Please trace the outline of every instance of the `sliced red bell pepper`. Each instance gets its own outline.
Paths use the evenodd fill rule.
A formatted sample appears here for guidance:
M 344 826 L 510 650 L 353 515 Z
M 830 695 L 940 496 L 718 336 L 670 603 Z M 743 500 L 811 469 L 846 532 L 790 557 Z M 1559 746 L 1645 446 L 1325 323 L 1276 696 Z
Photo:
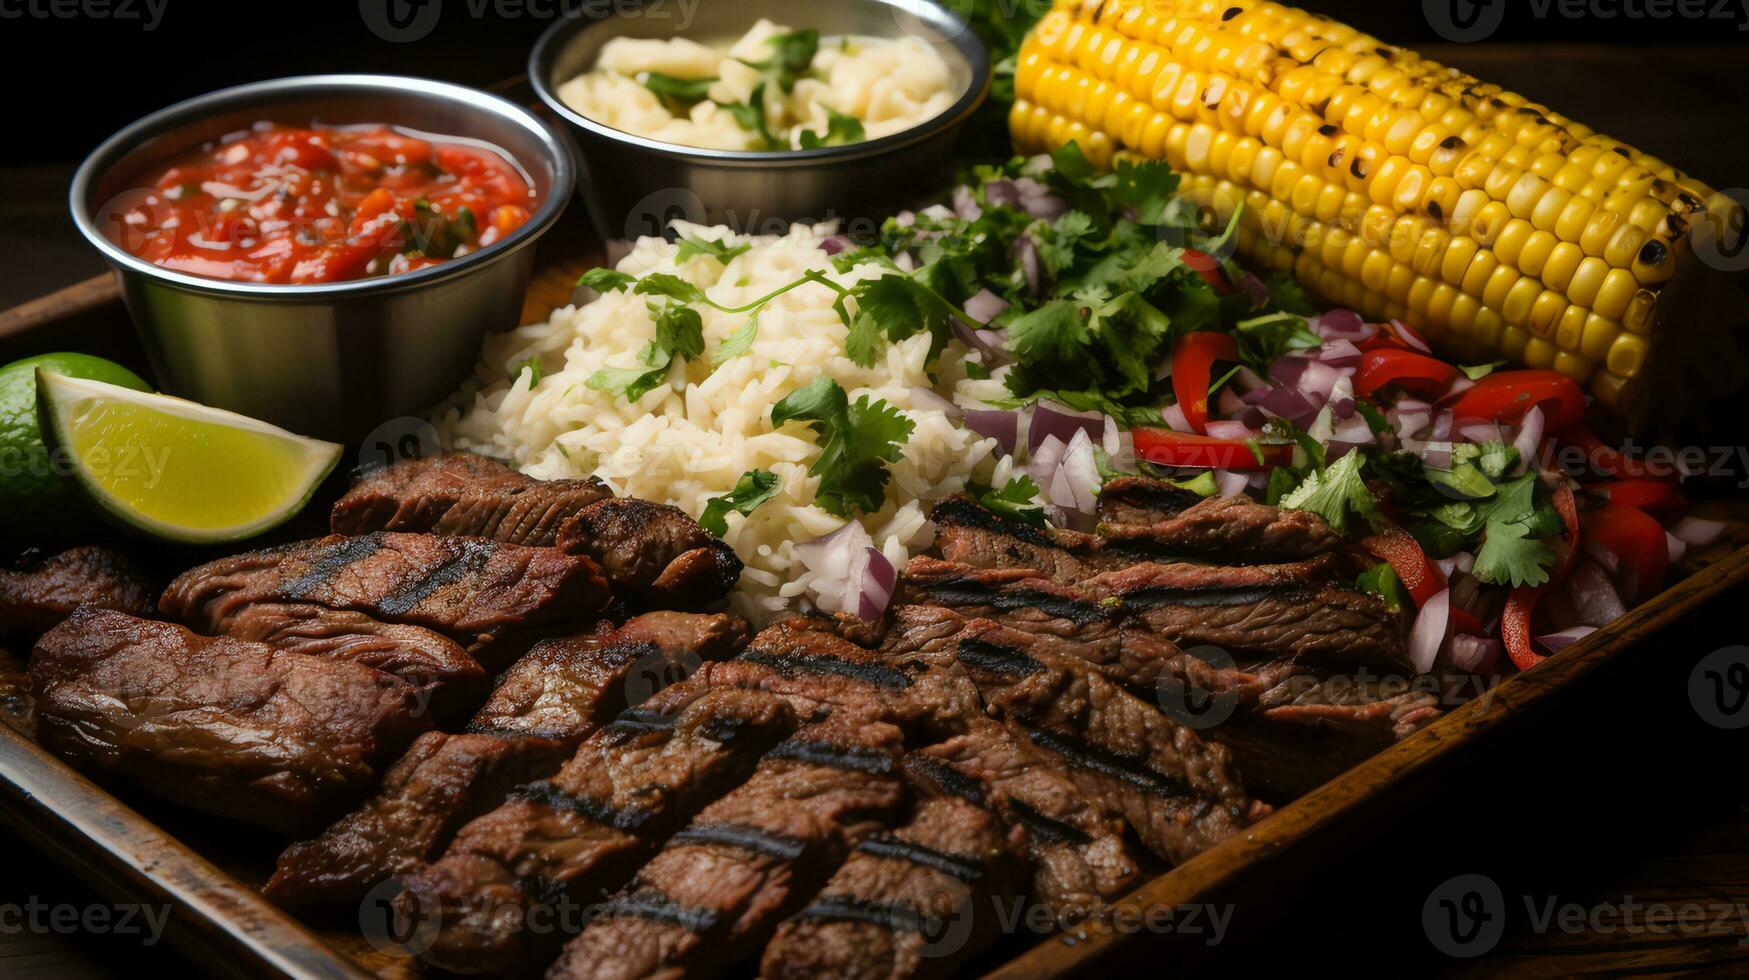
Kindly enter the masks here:
M 1209 391 L 1213 376 L 1213 366 L 1216 361 L 1236 362 L 1239 358 L 1237 343 L 1233 335 L 1209 331 L 1197 331 L 1180 336 L 1174 346 L 1172 357 L 1172 378 L 1174 393 L 1188 425 L 1198 434 L 1205 434 L 1207 428 Z
M 1504 607 L 1501 619 L 1501 632 L 1503 644 L 1511 660 L 1518 669 L 1527 670 L 1546 659 L 1544 655 L 1535 652 L 1532 640 L 1532 620 L 1537 604 L 1552 585 L 1546 584 L 1537 587 L 1521 586 L 1512 590 Z
M 1582 421 L 1586 405 L 1584 393 L 1573 380 L 1554 370 L 1526 370 L 1499 372 L 1488 375 L 1454 398 L 1448 405 L 1458 422 L 1480 420 L 1518 424 L 1533 406 L 1544 405 L 1545 431 L 1560 432 Z
M 1253 443 L 1239 440 L 1222 439 L 1155 428 L 1138 428 L 1131 431 L 1135 450 L 1140 458 L 1159 465 L 1251 471 L 1264 471 L 1292 464 L 1295 446 L 1256 443 L 1258 453 L 1253 453 Z
M 1624 598 L 1631 605 L 1660 591 L 1668 567 L 1669 553 L 1665 531 L 1658 521 L 1639 509 L 1614 503 L 1610 503 L 1586 513 L 1585 532 L 1620 559 L 1623 572 L 1633 576 Z
M 1449 632 L 1453 635 L 1485 636 L 1485 627 L 1479 618 L 1469 611 L 1453 604 L 1449 610 L 1450 625 Z
M 1414 537 L 1400 527 L 1393 525 L 1387 529 L 1363 540 L 1361 545 L 1374 555 L 1388 563 L 1408 591 L 1418 607 L 1447 587 L 1447 581 L 1439 566 L 1430 560 Z
M 1610 482 L 1587 485 L 1586 490 L 1599 496 L 1611 503 L 1649 512 L 1657 512 L 1678 509 L 1685 505 L 1686 501 L 1678 485 L 1670 481 L 1647 478 L 1629 478 Z
M 1562 478 L 1552 494 L 1552 503 L 1566 528 L 1565 534 L 1567 549 L 1552 579 L 1553 584 L 1558 584 L 1566 580 L 1581 550 L 1581 525 L 1575 496 L 1568 482 Z
M 1385 348 L 1370 351 L 1363 356 L 1354 380 L 1354 392 L 1361 397 L 1369 397 L 1385 387 L 1394 385 L 1424 396 L 1436 397 L 1444 394 L 1460 375 L 1458 368 L 1442 360 L 1409 350 Z
M 1233 292 L 1235 288 L 1229 280 L 1220 261 L 1210 254 L 1194 249 L 1186 248 L 1181 255 L 1186 266 L 1199 274 L 1210 286 L 1223 295 Z

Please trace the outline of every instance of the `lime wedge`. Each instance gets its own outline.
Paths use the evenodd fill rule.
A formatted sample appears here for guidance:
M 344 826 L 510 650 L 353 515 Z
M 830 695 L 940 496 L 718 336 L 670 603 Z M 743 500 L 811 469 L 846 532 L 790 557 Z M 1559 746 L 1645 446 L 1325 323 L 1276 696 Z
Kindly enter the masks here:
M 302 437 L 254 419 L 177 398 L 38 370 L 38 413 L 47 446 L 82 493 L 101 510 L 128 527 L 158 538 L 189 543 L 214 543 L 244 539 L 267 531 L 296 515 L 339 460 L 342 446 Z

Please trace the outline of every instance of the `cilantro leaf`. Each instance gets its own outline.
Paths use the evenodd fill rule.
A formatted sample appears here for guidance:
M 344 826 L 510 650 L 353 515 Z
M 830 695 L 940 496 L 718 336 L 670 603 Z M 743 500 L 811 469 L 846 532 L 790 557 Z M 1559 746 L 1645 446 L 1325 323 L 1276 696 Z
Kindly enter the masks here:
M 1083 182 L 1095 176 L 1096 169 L 1076 142 L 1072 141 L 1052 151 L 1050 155 L 1056 173 L 1066 180 L 1073 182 Z
M 1027 361 L 1057 362 L 1082 359 L 1087 356 L 1091 340 L 1081 305 L 1067 300 L 1054 300 L 1016 318 L 1009 323 L 1009 349 Z
M 640 79 L 642 85 L 653 93 L 665 100 L 670 100 L 682 107 L 692 105 L 704 100 L 707 96 L 709 87 L 717 81 L 715 77 L 690 79 L 665 74 L 653 71 L 643 72 Z
M 765 42 L 774 49 L 773 57 L 758 62 L 743 60 L 743 64 L 765 73 L 767 80 L 775 83 L 786 94 L 792 91 L 796 80 L 809 70 L 819 48 L 819 31 L 812 28 L 773 35 Z
M 712 357 L 712 364 L 719 367 L 731 359 L 747 352 L 757 338 L 759 328 L 758 315 L 756 312 L 748 321 L 722 342 Z
M 828 126 L 824 136 L 818 135 L 811 129 L 803 130 L 799 135 L 800 146 L 804 149 L 814 149 L 824 147 L 847 145 L 864 141 L 867 137 L 864 125 L 858 118 L 841 113 L 828 106 L 823 106 L 828 116 Z
M 1304 510 L 1319 514 L 1338 532 L 1346 532 L 1349 512 L 1353 512 L 1370 522 L 1379 516 L 1376 500 L 1364 481 L 1362 470 L 1364 460 L 1361 453 L 1350 452 L 1323 471 L 1310 474 L 1301 485 L 1282 499 L 1281 506 L 1288 509 Z
M 682 265 L 697 255 L 707 255 L 725 266 L 734 258 L 749 251 L 753 246 L 749 243 L 734 245 L 724 242 L 706 240 L 683 234 L 680 239 L 676 262 Z
M 1550 580 L 1547 567 L 1555 561 L 1555 552 L 1546 542 L 1529 536 L 1529 528 L 1523 523 L 1498 523 L 1491 521 L 1487 525 L 1481 547 L 1476 552 L 1473 572 L 1483 581 L 1491 584 L 1521 586 L 1538 586 Z
M 613 292 L 635 284 L 638 280 L 631 275 L 608 268 L 595 268 L 582 275 L 577 281 L 577 285 L 590 288 L 599 293 Z
M 543 374 L 540 358 L 536 355 L 529 358 L 512 366 L 510 379 L 513 384 L 517 382 L 525 371 L 530 375 L 529 387 L 532 389 L 540 384 Z
M 1107 190 L 1112 200 L 1135 213 L 1135 221 L 1147 225 L 1158 225 L 1164 217 L 1168 205 L 1177 193 L 1181 178 L 1167 165 L 1156 161 L 1137 163 L 1119 161 L 1112 174 L 1101 180 L 1100 186 Z
M 822 452 L 809 471 L 821 479 L 816 504 L 837 516 L 848 516 L 852 510 L 873 511 L 880 509 L 890 474 L 886 464 L 896 461 L 915 424 L 885 402 L 864 396 L 852 404 L 837 382 L 823 376 L 810 385 L 792 393 L 772 408 L 771 418 L 774 428 L 792 420 L 808 422 L 822 440 Z
M 631 403 L 635 403 L 664 382 L 668 373 L 668 364 L 646 371 L 638 369 L 604 368 L 593 373 L 585 382 L 586 387 L 596 390 L 609 391 Z
M 709 303 L 701 288 L 670 273 L 650 273 L 637 280 L 633 290 L 635 294 L 650 296 L 667 296 L 686 304 Z
M 1397 613 L 1409 607 L 1406 594 L 1399 577 L 1389 564 L 1381 562 L 1359 575 L 1356 585 L 1360 590 L 1377 595 L 1383 599 L 1388 610 L 1393 613 Z
M 765 104 L 766 82 L 762 81 L 752 89 L 747 103 L 731 103 L 717 102 L 716 105 L 728 112 L 738 125 L 743 129 L 757 134 L 760 138 L 760 149 L 770 150 L 779 148 L 780 144 L 769 128 Z
M 726 518 L 731 511 L 748 516 L 759 506 L 776 495 L 781 489 L 781 480 L 776 474 L 766 470 L 754 469 L 743 474 L 729 493 L 710 499 L 698 523 L 708 531 L 721 538 L 728 529 Z
M 1029 475 L 1021 475 L 1012 479 L 1001 488 L 995 489 L 979 484 L 968 484 L 967 490 L 983 507 L 993 513 L 1037 527 L 1046 527 L 1046 521 L 1043 505 L 1037 500 L 1041 491 Z
M 676 356 L 687 361 L 703 354 L 704 346 L 702 319 L 697 310 L 681 304 L 670 304 L 652 312 L 655 317 L 655 338 L 652 344 L 663 353 L 663 365 Z M 647 359 L 647 363 L 655 364 L 655 360 Z
M 866 368 L 874 365 L 883 342 L 896 343 L 926 330 L 936 337 L 929 356 L 932 360 L 948 340 L 951 319 L 958 313 L 924 285 L 903 274 L 888 274 L 876 279 L 864 280 L 848 291 L 847 297 L 856 300 L 857 312 L 848 322 L 847 354 L 854 363 Z
M 1510 362 L 1504 360 L 1500 360 L 1484 364 L 1465 366 L 1460 365 L 1459 368 L 1469 380 L 1478 381 L 1490 374 L 1499 367 L 1504 366 Z
M 1238 341 L 1242 358 L 1252 368 L 1266 372 L 1271 364 L 1283 354 L 1295 350 L 1315 349 L 1322 344 L 1322 339 L 1310 329 L 1302 316 L 1293 313 L 1281 312 L 1243 321 L 1235 325 L 1233 329 Z

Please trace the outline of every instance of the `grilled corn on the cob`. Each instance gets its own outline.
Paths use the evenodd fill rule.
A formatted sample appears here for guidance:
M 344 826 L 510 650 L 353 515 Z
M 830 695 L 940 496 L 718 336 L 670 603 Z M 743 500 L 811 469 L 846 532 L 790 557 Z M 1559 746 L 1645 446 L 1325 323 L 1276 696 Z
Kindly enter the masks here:
M 1696 266 L 1695 239 L 1707 234 L 1712 247 L 1732 249 L 1745 230 L 1745 213 L 1738 203 L 1652 157 L 1517 96 L 1317 15 L 1257 0 L 1060 0 L 1026 40 L 1019 57 L 1011 129 L 1022 151 L 1046 150 L 1074 140 L 1099 167 L 1126 158 L 1164 159 L 1186 176 L 1183 189 L 1222 221 L 1243 205 L 1238 246 L 1254 262 L 1291 273 L 1326 300 L 1416 324 L 1457 357 L 1500 357 L 1569 374 L 1607 403 L 1621 407 L 1636 390 L 1681 279 L 1713 272 Z

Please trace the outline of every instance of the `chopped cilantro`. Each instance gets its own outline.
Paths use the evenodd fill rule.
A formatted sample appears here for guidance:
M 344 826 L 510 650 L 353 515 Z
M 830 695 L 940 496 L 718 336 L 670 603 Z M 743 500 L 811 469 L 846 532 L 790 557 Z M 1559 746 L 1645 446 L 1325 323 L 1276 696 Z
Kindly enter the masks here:
M 510 376 L 513 385 L 526 372 L 530 377 L 529 385 L 531 389 L 539 385 L 543 376 L 542 366 L 538 354 L 513 365 Z
M 676 262 L 682 265 L 697 255 L 706 255 L 725 265 L 734 258 L 749 251 L 753 246 L 749 243 L 731 245 L 726 242 L 713 241 L 701 239 L 688 235 L 681 235 Z
M 641 84 L 659 97 L 681 107 L 691 106 L 707 98 L 708 88 L 718 80 L 713 77 L 689 79 L 651 71 L 642 73 Z
M 1503 366 L 1510 362 L 1502 360 L 1485 364 L 1465 366 L 1459 366 L 1460 370 L 1472 381 L 1480 380 L 1490 374 L 1498 368 Z
M 786 94 L 793 90 L 795 82 L 810 69 L 819 47 L 819 31 L 811 29 L 775 34 L 765 42 L 775 50 L 773 56 L 763 61 L 742 60 L 744 64 L 764 73 L 767 81 L 774 83 Z
M 599 293 L 607 293 L 623 289 L 636 283 L 636 277 L 608 268 L 596 268 L 587 272 L 578 279 L 577 285 L 587 287 Z
M 1351 511 L 1370 522 L 1379 516 L 1377 502 L 1372 492 L 1367 486 L 1362 473 L 1364 458 L 1361 453 L 1350 452 L 1320 472 L 1313 472 L 1294 490 L 1281 500 L 1280 505 L 1285 508 L 1310 511 L 1319 514 L 1338 532 L 1345 532 L 1348 525 L 1348 516 Z
M 808 422 L 822 440 L 822 453 L 810 468 L 810 474 L 821 478 L 817 504 L 837 516 L 848 516 L 853 509 L 868 512 L 879 510 L 890 475 L 886 464 L 896 461 L 915 424 L 887 403 L 864 396 L 851 404 L 841 385 L 824 375 L 811 384 L 790 394 L 771 409 L 771 421 L 774 428 L 792 420 Z
M 1388 610 L 1394 614 L 1410 607 L 1406 593 L 1399 577 L 1389 564 L 1381 563 L 1362 573 L 1357 580 L 1357 586 L 1360 590 L 1374 594 L 1383 599 Z
M 828 126 L 826 132 L 822 137 L 810 129 L 801 131 L 799 138 L 801 148 L 806 149 L 846 145 L 864 141 L 867 137 L 864 125 L 858 118 L 841 113 L 828 106 L 823 106 L 828 116 Z
M 1043 506 L 1039 501 L 1040 489 L 1029 476 L 1022 475 L 1012 479 L 998 490 L 981 484 L 969 484 L 967 490 L 983 507 L 992 512 L 1037 527 L 1045 527 L 1046 523 Z
M 722 342 L 712 357 L 713 366 L 720 366 L 729 360 L 748 352 L 757 337 L 759 328 L 758 315 L 756 312 L 748 321 Z
M 650 370 L 615 368 L 605 368 L 595 371 L 584 384 L 591 389 L 608 391 L 634 404 L 665 381 L 669 367 L 665 364 L 660 367 Z
M 776 474 L 766 470 L 757 469 L 744 472 L 731 492 L 709 500 L 699 522 L 702 527 L 719 537 L 727 533 L 727 515 L 732 511 L 748 516 L 759 506 L 776 495 L 781 489 L 781 481 Z

